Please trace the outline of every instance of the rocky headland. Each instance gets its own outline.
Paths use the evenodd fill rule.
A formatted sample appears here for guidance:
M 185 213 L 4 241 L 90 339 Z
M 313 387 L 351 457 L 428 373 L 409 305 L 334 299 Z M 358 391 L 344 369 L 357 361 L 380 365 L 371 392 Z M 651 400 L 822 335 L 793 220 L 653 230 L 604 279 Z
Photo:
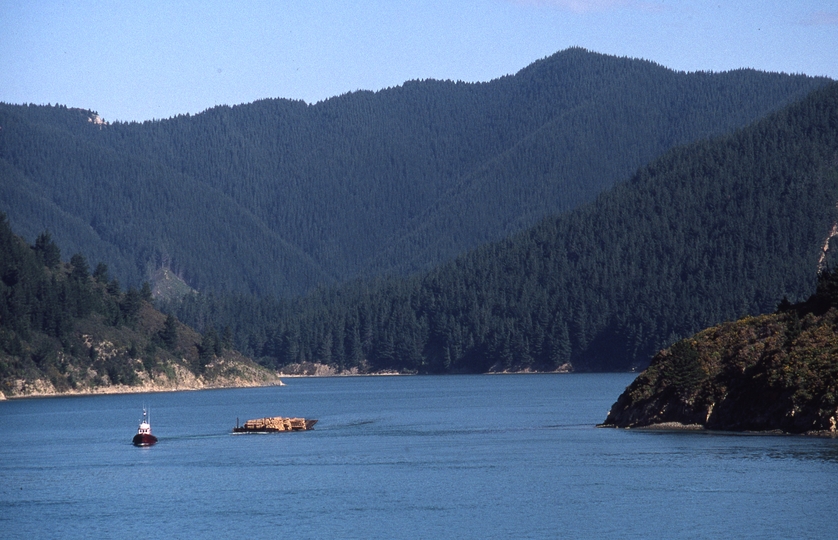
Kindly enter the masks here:
M 819 280 L 818 292 L 805 302 L 795 305 L 784 302 L 774 314 L 750 317 L 709 328 L 658 353 L 649 366 L 623 393 L 612 407 L 602 427 L 677 429 L 699 429 L 829 435 L 838 436 L 838 283 L 835 275 L 825 272 Z

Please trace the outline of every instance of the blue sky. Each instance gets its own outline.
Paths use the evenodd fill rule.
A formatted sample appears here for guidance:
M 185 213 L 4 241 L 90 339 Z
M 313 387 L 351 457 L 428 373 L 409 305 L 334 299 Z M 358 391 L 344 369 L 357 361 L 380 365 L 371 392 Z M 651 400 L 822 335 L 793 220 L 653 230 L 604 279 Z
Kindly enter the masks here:
M 614 55 L 649 59 L 672 69 L 722 71 L 743 67 L 838 78 L 838 0 L 814 1 L 529 0 L 412 0 L 336 1 L 298 0 L 177 1 L 31 1 L 0 0 L 0 101 L 12 103 L 60 104 L 97 111 L 105 120 L 138 121 L 199 112 L 218 104 L 230 105 L 277 97 L 301 99 L 311 103 L 358 89 L 377 90 L 420 78 L 485 81 L 516 72 L 534 61 L 571 46 Z

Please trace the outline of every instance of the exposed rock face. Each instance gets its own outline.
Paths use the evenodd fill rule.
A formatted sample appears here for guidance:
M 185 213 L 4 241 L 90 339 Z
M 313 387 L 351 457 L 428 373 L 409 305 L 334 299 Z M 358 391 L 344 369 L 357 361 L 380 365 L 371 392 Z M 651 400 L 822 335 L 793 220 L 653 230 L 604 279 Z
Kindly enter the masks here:
M 330 376 L 342 374 L 357 374 L 357 370 L 353 373 L 348 373 L 340 372 L 332 366 L 318 363 L 308 362 L 303 363 L 289 364 L 282 367 L 281 373 L 294 376 Z
M 499 364 L 496 364 L 489 368 L 488 373 L 500 374 L 513 373 L 519 374 L 528 373 L 560 373 L 564 374 L 571 373 L 575 370 L 570 362 L 567 362 L 560 365 L 553 370 L 547 371 L 534 370 L 529 368 L 521 370 L 510 370 Z
M 230 388 L 281 385 L 280 374 L 259 366 L 250 360 L 235 353 L 227 353 L 226 357 L 214 359 L 201 375 L 196 375 L 185 366 L 177 363 L 169 363 L 159 367 L 151 374 L 144 370 L 141 362 L 137 362 L 136 375 L 137 384 L 113 384 L 105 374 L 100 374 L 91 368 L 76 377 L 81 383 L 72 388 L 57 388 L 50 380 L 42 378 L 30 379 L 17 379 L 8 395 L 0 394 L 0 400 L 9 397 L 38 397 L 43 396 L 130 393 L 187 390 L 196 390 L 212 388 Z
M 794 309 L 782 313 L 747 318 L 708 329 L 657 354 L 648 369 L 638 376 L 613 405 L 603 426 L 617 427 L 690 426 L 718 430 L 827 434 L 837 435 L 838 405 L 838 311 L 832 308 L 822 315 L 808 313 L 801 320 Z

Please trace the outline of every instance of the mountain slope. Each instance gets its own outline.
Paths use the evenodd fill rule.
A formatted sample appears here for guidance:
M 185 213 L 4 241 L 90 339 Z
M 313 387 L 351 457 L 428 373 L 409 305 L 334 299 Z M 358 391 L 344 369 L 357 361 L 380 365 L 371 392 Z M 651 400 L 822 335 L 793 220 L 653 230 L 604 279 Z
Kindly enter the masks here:
M 782 298 L 801 299 L 813 286 L 824 247 L 838 219 L 838 84 L 833 84 L 778 112 L 730 135 L 674 149 L 584 207 L 549 219 L 500 243 L 484 246 L 431 272 L 408 279 L 359 282 L 296 301 L 274 304 L 213 297 L 192 297 L 176 309 L 181 318 L 201 324 L 232 324 L 239 346 L 271 366 L 310 361 L 339 365 L 426 372 L 513 370 L 552 370 L 569 362 L 578 370 L 616 370 L 643 367 L 656 351 L 709 325 L 751 314 L 771 312 Z
M 537 62 L 512 76 L 477 84 L 417 80 L 380 92 L 354 92 L 312 105 L 284 100 L 266 100 L 234 107 L 216 107 L 201 114 L 139 124 L 101 125 L 91 112 L 56 107 L 0 105 L 0 207 L 20 232 L 29 238 L 48 228 L 67 251 L 82 252 L 94 260 L 107 260 L 124 283 L 138 284 L 156 267 L 166 265 L 200 290 L 289 295 L 357 277 L 427 269 L 466 250 L 519 231 L 546 216 L 576 207 L 671 147 L 742 126 L 828 82 L 822 79 L 741 70 L 727 73 L 677 73 L 651 63 L 571 49 Z

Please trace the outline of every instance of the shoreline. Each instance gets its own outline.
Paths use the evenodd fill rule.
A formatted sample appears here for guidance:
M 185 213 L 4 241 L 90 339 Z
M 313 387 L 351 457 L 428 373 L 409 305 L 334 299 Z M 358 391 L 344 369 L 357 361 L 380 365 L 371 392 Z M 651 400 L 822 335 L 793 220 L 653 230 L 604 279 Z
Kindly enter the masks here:
M 164 387 L 150 388 L 119 386 L 102 387 L 88 390 L 72 390 L 64 392 L 35 392 L 27 394 L 10 395 L 0 392 L 0 401 L 27 399 L 93 396 L 103 395 L 140 394 L 151 393 L 184 392 L 209 390 L 282 386 L 281 382 L 271 383 L 237 384 L 233 385 L 209 385 L 189 387 Z
M 330 372 L 316 374 L 276 372 L 277 380 L 273 382 L 262 382 L 231 384 L 213 384 L 195 385 L 146 387 L 117 385 L 118 386 L 104 386 L 83 390 L 76 389 L 63 392 L 51 391 L 39 391 L 23 394 L 8 395 L 0 390 L 0 401 L 25 399 L 125 394 L 157 393 L 242 388 L 256 388 L 278 386 L 283 386 L 282 379 L 307 378 L 392 377 L 431 376 L 437 376 L 437 374 L 422 375 L 415 373 L 405 373 L 393 371 L 384 371 L 373 373 L 341 372 Z M 442 375 L 562 375 L 573 374 L 573 371 L 505 371 L 471 374 L 439 374 Z
M 779 429 L 756 431 L 750 430 L 742 431 L 710 429 L 700 424 L 686 424 L 674 421 L 657 423 L 636 427 L 621 427 L 611 424 L 597 424 L 595 428 L 612 429 L 618 429 L 628 431 L 659 432 L 701 432 L 713 434 L 726 435 L 765 436 L 797 436 L 827 438 L 838 438 L 838 431 L 834 432 L 828 430 L 812 431 L 797 433 L 783 431 Z
M 686 424 L 675 421 L 671 422 L 665 422 L 652 424 L 645 426 L 630 428 L 624 428 L 627 429 L 653 431 L 711 431 L 701 424 Z

